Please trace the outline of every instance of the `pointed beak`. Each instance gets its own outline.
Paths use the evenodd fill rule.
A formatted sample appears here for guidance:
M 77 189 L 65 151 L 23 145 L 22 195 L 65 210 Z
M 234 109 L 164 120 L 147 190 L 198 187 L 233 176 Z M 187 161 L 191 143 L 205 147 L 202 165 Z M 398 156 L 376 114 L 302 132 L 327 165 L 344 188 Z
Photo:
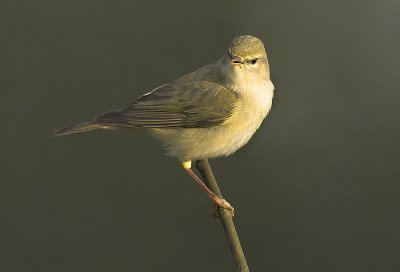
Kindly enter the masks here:
M 240 57 L 234 56 L 231 58 L 231 63 L 235 65 L 239 65 L 244 63 L 243 62 Z

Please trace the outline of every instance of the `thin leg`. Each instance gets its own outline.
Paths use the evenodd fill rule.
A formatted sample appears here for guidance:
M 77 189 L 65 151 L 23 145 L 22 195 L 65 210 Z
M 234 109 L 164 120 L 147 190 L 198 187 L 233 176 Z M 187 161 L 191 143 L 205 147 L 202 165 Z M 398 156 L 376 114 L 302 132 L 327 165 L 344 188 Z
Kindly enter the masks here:
M 202 181 L 195 173 L 191 168 L 191 162 L 189 161 L 187 162 L 182 163 L 183 167 L 189 174 L 200 186 L 203 191 L 207 193 L 208 197 L 212 200 L 214 204 L 220 207 L 229 210 L 233 215 L 234 213 L 234 208 L 224 199 L 217 196 L 211 191 L 208 188 Z

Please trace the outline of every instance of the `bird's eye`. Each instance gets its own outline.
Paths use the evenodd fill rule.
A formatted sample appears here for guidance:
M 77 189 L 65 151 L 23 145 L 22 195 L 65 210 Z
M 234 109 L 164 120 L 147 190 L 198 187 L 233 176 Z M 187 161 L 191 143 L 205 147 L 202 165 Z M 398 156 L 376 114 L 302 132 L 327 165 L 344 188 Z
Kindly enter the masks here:
M 258 59 L 259 58 L 254 58 L 252 59 L 251 60 L 251 64 L 254 65 L 257 63 Z

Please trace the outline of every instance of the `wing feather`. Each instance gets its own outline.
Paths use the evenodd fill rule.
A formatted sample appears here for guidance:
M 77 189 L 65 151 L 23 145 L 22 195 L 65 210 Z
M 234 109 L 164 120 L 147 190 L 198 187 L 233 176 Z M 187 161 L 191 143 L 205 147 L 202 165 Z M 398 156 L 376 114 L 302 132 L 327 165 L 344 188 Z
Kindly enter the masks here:
M 231 114 L 238 96 L 236 93 L 218 84 L 206 81 L 203 81 L 194 83 L 189 86 L 178 86 L 174 84 L 168 84 L 158 87 L 153 91 L 142 96 L 128 106 L 119 110 L 108 112 L 98 117 L 95 121 L 96 124 L 107 126 L 138 127 L 153 128 L 185 128 L 208 127 L 217 125 L 223 123 Z

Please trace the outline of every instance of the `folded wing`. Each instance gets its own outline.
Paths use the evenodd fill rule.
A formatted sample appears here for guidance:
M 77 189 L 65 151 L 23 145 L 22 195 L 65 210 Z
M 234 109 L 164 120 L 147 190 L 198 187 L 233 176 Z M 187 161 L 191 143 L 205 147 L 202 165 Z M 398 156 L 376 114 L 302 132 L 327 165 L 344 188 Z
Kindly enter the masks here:
M 139 98 L 130 105 L 122 109 L 106 113 L 100 116 L 96 119 L 96 123 L 107 126 L 139 127 L 152 128 L 185 128 L 208 127 L 217 125 L 222 123 L 231 115 L 237 96 L 237 94 L 215 83 L 204 82 L 185 88 L 178 88 L 172 84 L 166 84 Z
M 167 84 L 159 87 L 151 92 L 140 97 L 128 106 L 118 110 L 108 112 L 91 121 L 78 124 L 57 130 L 55 135 L 60 135 L 86 131 L 99 128 L 120 127 L 166 128 L 201 128 L 215 126 L 223 123 L 231 114 L 234 108 L 238 95 L 234 92 L 218 84 L 206 81 L 194 83 L 189 86 L 182 86 L 178 87 L 173 84 Z

